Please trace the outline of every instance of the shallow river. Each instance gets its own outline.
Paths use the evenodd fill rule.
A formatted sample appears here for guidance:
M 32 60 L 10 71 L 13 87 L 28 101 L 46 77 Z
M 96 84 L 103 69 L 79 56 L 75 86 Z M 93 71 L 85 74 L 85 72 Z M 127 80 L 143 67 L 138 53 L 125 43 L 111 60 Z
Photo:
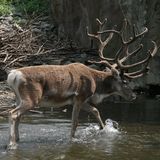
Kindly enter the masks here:
M 105 129 L 100 131 L 98 126 L 93 118 L 82 112 L 80 116 L 80 123 L 76 133 L 76 137 L 71 143 L 69 139 L 71 124 L 71 112 L 55 112 L 51 114 L 26 116 L 22 119 L 22 123 L 20 125 L 20 142 L 17 150 L 7 151 L 6 147 L 8 143 L 8 124 L 6 120 L 0 121 L 0 160 L 160 160 L 160 102 L 156 100 L 140 100 L 133 103 L 104 103 L 101 110 L 103 119 L 107 119 L 110 118 L 118 123 L 118 127 L 115 128 L 111 125 L 106 124 Z M 85 119 L 81 118 L 85 116 Z

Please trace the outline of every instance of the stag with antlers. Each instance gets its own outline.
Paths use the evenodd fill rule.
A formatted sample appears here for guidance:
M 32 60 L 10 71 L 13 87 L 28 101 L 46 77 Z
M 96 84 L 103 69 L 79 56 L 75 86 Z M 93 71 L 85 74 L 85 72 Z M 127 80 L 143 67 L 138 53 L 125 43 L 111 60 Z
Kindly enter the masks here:
M 98 52 L 100 59 L 99 63 L 105 64 L 109 69 L 108 71 L 99 71 L 88 67 L 80 63 L 74 63 L 66 65 L 51 65 L 31 66 L 13 70 L 9 73 L 7 81 L 8 83 L 14 91 L 16 96 L 16 108 L 10 111 L 10 142 L 9 147 L 14 148 L 17 144 L 18 139 L 19 141 L 19 133 L 18 128 L 21 115 L 37 106 L 37 105 L 46 107 L 52 105 L 55 107 L 61 107 L 67 105 L 73 106 L 72 117 L 71 138 L 75 136 L 75 132 L 78 124 L 78 118 L 80 110 L 84 110 L 93 114 L 99 123 L 101 128 L 105 127 L 104 126 L 100 114 L 96 107 L 97 104 L 101 102 L 105 98 L 111 95 L 117 94 L 123 97 L 127 100 L 132 100 L 137 97 L 129 86 L 124 80 L 126 78 L 133 79 L 142 76 L 148 70 L 147 68 L 150 59 L 154 56 L 157 51 L 157 46 L 155 42 L 153 42 L 154 47 L 152 51 L 148 51 L 148 55 L 145 59 L 133 64 L 128 65 L 124 63 L 134 55 L 138 53 L 142 49 L 142 45 L 130 53 L 128 52 L 129 45 L 141 37 L 147 32 L 147 27 L 142 33 L 136 34 L 135 27 L 133 27 L 133 37 L 129 38 L 126 42 L 121 32 L 114 29 L 108 30 L 102 30 L 106 22 L 106 19 L 103 23 L 97 19 L 99 25 L 100 30 L 95 34 L 91 34 L 87 32 L 89 37 L 98 40 L 99 44 L 99 48 Z M 103 53 L 104 49 L 111 40 L 115 34 L 120 38 L 121 42 L 121 47 L 115 55 L 115 58 L 106 58 Z M 129 73 L 127 70 L 134 67 L 138 66 L 141 65 L 144 67 L 140 70 Z M 110 35 L 103 41 L 101 36 L 106 33 Z

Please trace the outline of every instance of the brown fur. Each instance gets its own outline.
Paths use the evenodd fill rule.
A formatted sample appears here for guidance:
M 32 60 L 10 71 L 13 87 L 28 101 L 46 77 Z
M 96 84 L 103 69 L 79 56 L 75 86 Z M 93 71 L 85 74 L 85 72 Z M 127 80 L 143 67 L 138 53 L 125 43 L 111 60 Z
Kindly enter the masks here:
M 82 109 L 92 113 L 96 118 L 100 124 L 101 128 L 105 127 L 98 111 L 94 106 L 108 96 L 117 93 L 128 98 L 126 99 L 131 99 L 133 95 L 132 91 L 129 88 L 126 93 L 123 90 L 123 84 L 121 79 L 117 71 L 104 72 L 92 69 L 80 63 L 74 63 L 67 65 L 47 65 L 26 67 L 18 69 L 8 75 L 8 82 L 15 92 L 17 99 L 17 107 L 11 111 L 10 116 L 11 123 L 10 140 L 10 144 L 11 146 L 15 145 L 19 138 L 18 129 L 19 120 L 21 115 L 25 113 L 26 111 L 31 109 L 40 104 L 45 105 L 41 102 L 50 102 L 56 107 L 61 107 L 68 104 L 73 105 L 72 120 L 72 124 L 71 137 L 74 137 L 75 131 L 78 124 L 78 117 L 80 109 Z

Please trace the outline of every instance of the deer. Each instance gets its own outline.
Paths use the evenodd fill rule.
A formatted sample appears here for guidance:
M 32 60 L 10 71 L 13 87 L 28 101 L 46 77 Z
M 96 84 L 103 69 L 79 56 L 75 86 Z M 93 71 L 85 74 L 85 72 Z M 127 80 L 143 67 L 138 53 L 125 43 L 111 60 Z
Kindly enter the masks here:
M 90 61 L 90 62 L 104 65 L 108 70 L 100 70 L 94 69 L 81 63 L 75 63 L 60 65 L 49 65 L 29 66 L 11 70 L 7 79 L 8 84 L 14 91 L 16 99 L 16 107 L 10 111 L 9 116 L 10 132 L 9 139 L 9 148 L 13 149 L 17 147 L 19 139 L 19 124 L 21 116 L 25 114 L 28 111 L 33 109 L 37 106 L 41 106 L 46 107 L 51 105 L 56 108 L 62 107 L 68 105 L 73 106 L 72 112 L 71 131 L 70 137 L 71 139 L 75 136 L 75 132 L 78 125 L 78 116 L 81 109 L 90 113 L 95 117 L 99 124 L 101 129 L 103 129 L 104 125 L 99 112 L 96 106 L 103 101 L 103 99 L 112 95 L 118 95 L 129 101 L 136 99 L 136 95 L 133 91 L 129 84 L 129 80 L 141 77 L 149 71 L 148 66 L 150 61 L 157 51 L 157 44 L 152 40 L 153 47 L 150 51 L 149 49 L 146 56 L 143 60 L 141 60 L 132 64 L 125 63 L 133 56 L 138 54 L 142 50 L 143 46 L 141 43 L 137 48 L 130 52 L 129 50 L 129 46 L 138 39 L 144 36 L 148 31 L 146 27 L 143 32 L 137 33 L 135 27 L 133 27 L 133 36 L 126 40 L 125 40 L 123 35 L 124 29 L 119 31 L 114 28 L 110 29 L 103 29 L 107 21 L 107 18 L 102 22 L 98 19 L 96 19 L 99 27 L 99 30 L 94 34 L 90 34 L 87 27 L 87 34 L 91 39 L 95 39 L 99 42 L 97 53 L 100 61 Z M 104 55 L 104 49 L 112 39 L 115 34 L 120 39 L 121 47 L 116 53 L 114 58 L 107 58 Z M 141 68 L 135 71 L 133 68 L 137 68 L 137 66 L 141 66 Z M 101 38 L 106 34 L 108 35 L 105 38 Z

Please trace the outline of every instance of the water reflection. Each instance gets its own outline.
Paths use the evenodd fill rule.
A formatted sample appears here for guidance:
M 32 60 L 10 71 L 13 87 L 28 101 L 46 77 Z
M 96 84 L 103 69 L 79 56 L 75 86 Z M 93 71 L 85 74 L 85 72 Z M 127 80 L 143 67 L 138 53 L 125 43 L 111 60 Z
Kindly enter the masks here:
M 108 117 L 117 121 L 134 122 L 153 122 L 160 123 L 160 101 L 151 99 L 147 99 L 143 97 L 140 97 L 137 99 L 138 100 L 131 103 L 125 102 L 116 103 L 108 102 L 105 103 L 100 106 L 99 109 L 104 119 L 108 118 Z
M 23 118 L 23 122 L 20 126 L 20 132 L 21 140 L 18 149 L 14 151 L 6 151 L 6 146 L 8 143 L 8 121 L 0 121 L 0 159 L 3 160 L 64 160 L 86 160 L 90 159 L 95 160 L 130 160 L 134 159 L 139 160 L 160 160 L 160 128 L 159 121 L 160 117 L 158 117 L 159 113 L 159 102 L 157 101 L 143 100 L 136 103 L 130 103 L 110 104 L 108 103 L 103 106 L 103 118 L 112 118 L 107 120 L 104 130 L 99 130 L 99 126 L 96 124 L 94 119 L 89 120 L 87 119 L 82 119 L 83 113 L 81 114 L 80 123 L 76 133 L 76 138 L 71 144 L 69 139 L 71 126 L 70 115 L 72 113 L 64 113 L 60 112 L 50 115 L 31 116 Z M 116 121 L 118 121 L 118 125 Z
M 77 137 L 79 137 L 82 141 L 76 141 L 73 143 L 69 143 L 68 136 L 69 138 L 68 130 L 62 128 L 57 131 L 50 130 L 50 125 L 48 125 L 49 131 L 45 130 L 42 130 L 41 137 L 36 135 L 36 136 L 31 132 L 30 128 L 25 134 L 31 134 L 22 138 L 22 140 L 19 146 L 18 150 L 6 152 L 1 150 L 0 159 L 5 160 L 20 160 L 18 159 L 27 160 L 44 160 L 42 159 L 51 160 L 62 160 L 60 159 L 67 160 L 76 160 L 74 159 L 82 160 L 86 160 L 90 159 L 97 160 L 103 160 L 107 159 L 112 160 L 117 160 L 121 159 L 126 160 L 130 159 L 143 160 L 158 160 L 160 155 L 160 127 L 155 125 L 151 125 L 133 124 L 132 125 L 126 124 L 121 124 L 120 127 L 122 126 L 124 130 L 128 132 L 126 133 L 122 131 L 117 134 L 106 134 L 106 132 L 97 130 L 97 124 L 92 124 L 92 125 L 87 127 L 87 128 L 82 125 L 79 129 L 77 133 Z M 43 129 L 48 126 L 41 125 L 37 126 L 33 125 L 32 127 L 36 130 Z M 50 132 L 54 134 L 52 138 Z M 23 126 L 21 129 L 23 133 Z M 24 127 L 30 127 L 28 125 Z M 48 137 L 46 133 L 49 133 Z

